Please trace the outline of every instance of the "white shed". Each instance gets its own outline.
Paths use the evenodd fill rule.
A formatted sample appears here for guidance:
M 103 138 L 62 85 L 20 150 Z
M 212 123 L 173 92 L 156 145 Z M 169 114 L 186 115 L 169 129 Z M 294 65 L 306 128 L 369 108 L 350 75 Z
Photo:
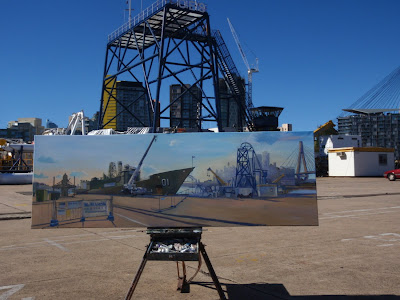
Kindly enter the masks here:
M 336 148 L 328 150 L 328 160 L 329 176 L 349 176 L 353 177 L 362 176 L 383 176 L 383 172 L 394 169 L 394 148 L 366 147 L 347 147 L 345 148 Z

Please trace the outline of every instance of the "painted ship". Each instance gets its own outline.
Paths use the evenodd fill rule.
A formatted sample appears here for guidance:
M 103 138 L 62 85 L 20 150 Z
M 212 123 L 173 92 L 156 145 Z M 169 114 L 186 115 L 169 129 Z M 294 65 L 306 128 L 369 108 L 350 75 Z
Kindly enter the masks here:
M 195 168 L 184 168 L 186 169 L 181 169 L 159 173 L 151 175 L 149 179 L 136 182 L 137 187 L 143 188 L 147 191 L 146 194 L 159 195 L 172 195 L 176 194 L 188 176 L 193 170 Z
M 147 179 L 138 181 L 135 184 L 137 188 L 141 191 L 138 195 L 175 195 L 178 191 L 188 176 L 194 168 L 183 168 L 185 169 L 180 169 L 164 172 L 153 174 Z M 107 186 L 103 185 L 102 188 L 95 189 L 91 189 L 88 193 L 93 194 L 114 194 L 114 195 L 123 193 L 123 185 Z

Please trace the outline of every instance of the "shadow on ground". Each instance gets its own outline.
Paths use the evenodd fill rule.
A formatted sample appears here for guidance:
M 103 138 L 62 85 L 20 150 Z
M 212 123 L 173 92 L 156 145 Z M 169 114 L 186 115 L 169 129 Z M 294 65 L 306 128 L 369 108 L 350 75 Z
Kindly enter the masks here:
M 300 296 L 290 295 L 283 284 L 252 283 L 250 284 L 222 284 L 222 287 L 225 292 L 226 297 L 230 300 L 255 299 L 262 299 L 273 300 L 277 299 L 302 300 L 309 299 L 318 300 L 330 299 L 359 300 L 357 299 L 367 300 L 400 299 L 400 296 L 392 295 L 304 295 Z M 215 290 L 216 296 L 218 298 L 218 293 L 213 283 L 207 282 L 193 282 L 190 284 L 195 284 Z

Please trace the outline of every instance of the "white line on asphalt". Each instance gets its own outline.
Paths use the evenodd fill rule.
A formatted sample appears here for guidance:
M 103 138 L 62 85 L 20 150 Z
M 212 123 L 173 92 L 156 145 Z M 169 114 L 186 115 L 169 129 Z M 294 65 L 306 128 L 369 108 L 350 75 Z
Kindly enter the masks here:
M 68 249 L 56 242 L 47 238 L 42 238 L 51 245 L 52 245 L 64 251 L 69 251 Z
M 132 222 L 140 224 L 146 227 L 149 227 L 149 225 L 143 223 L 136 220 L 134 220 L 130 218 L 117 213 L 114 213 L 114 214 L 126 219 Z
M 68 244 L 75 244 L 91 242 L 103 241 L 107 241 L 120 239 L 124 239 L 135 236 L 133 234 L 132 236 L 122 237 L 113 237 L 98 239 L 94 240 L 80 241 L 76 241 L 62 243 L 65 245 Z
M 68 249 L 57 243 L 53 240 L 55 239 L 50 240 L 46 239 L 48 240 L 41 242 L 28 243 L 17 246 L 17 245 L 6 246 L 0 247 L 0 251 L 31 248 L 38 247 L 49 245 L 66 248 L 67 250 L 64 251 L 68 251 Z M 81 240 L 75 241 L 71 241 L 57 240 L 58 242 L 62 242 L 63 245 L 74 244 L 86 243 L 91 242 L 108 241 L 112 240 L 125 239 L 136 237 L 138 236 L 136 235 L 117 235 L 113 236 L 107 236 L 103 238 L 99 239 Z M 93 236 L 97 236 L 94 233 Z
M 326 214 L 337 214 L 341 213 L 356 212 L 369 211 L 390 209 L 399 209 L 400 207 L 400 206 L 395 206 L 393 207 L 385 207 L 381 208 L 365 209 L 351 210 L 343 211 L 328 213 L 323 213 Z
M 4 286 L 0 287 L 0 290 L 5 290 L 9 289 L 6 292 L 0 295 L 0 300 L 7 300 L 10 296 L 14 294 L 20 290 L 26 285 L 24 284 L 17 284 L 19 285 Z
M 83 234 L 70 235 L 58 236 L 53 236 L 51 237 L 53 240 L 61 238 L 69 238 L 73 237 L 71 238 L 75 237 L 88 236 L 93 235 L 93 233 L 87 233 Z
M 371 213 L 356 214 L 350 215 L 336 216 L 338 215 L 324 217 L 320 217 L 319 220 L 330 219 L 347 218 L 356 217 L 356 218 L 364 216 L 372 215 L 383 214 L 391 213 L 395 213 L 398 211 L 384 211 L 378 212 Z M 325 213 L 322 215 L 326 215 L 330 213 Z
M 383 236 L 393 235 L 399 237 L 400 237 L 400 234 L 394 233 L 382 233 L 384 234 L 379 234 Z
M 110 236 L 109 239 L 125 239 L 127 237 L 137 237 L 137 235 L 123 235 L 121 236 Z
M 391 236 L 400 237 L 400 234 L 394 233 L 380 233 L 382 234 L 374 235 L 368 235 L 360 237 L 354 238 L 342 239 L 341 241 L 343 242 L 353 240 L 358 240 L 366 239 L 372 241 L 376 241 L 381 243 L 384 242 L 384 244 L 375 245 L 378 247 L 388 247 L 393 246 L 400 245 L 400 243 L 392 243 L 395 242 L 399 242 L 400 240 L 395 238 L 390 238 Z

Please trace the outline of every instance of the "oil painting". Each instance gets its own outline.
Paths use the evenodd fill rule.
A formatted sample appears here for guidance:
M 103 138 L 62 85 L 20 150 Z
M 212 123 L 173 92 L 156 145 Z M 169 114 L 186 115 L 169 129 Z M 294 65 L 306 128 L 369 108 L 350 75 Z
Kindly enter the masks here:
M 313 137 L 313 132 L 237 132 L 233 133 L 188 133 L 79 136 L 35 136 L 32 218 L 32 228 L 103 227 L 142 227 L 275 226 L 318 225 L 318 216 Z

